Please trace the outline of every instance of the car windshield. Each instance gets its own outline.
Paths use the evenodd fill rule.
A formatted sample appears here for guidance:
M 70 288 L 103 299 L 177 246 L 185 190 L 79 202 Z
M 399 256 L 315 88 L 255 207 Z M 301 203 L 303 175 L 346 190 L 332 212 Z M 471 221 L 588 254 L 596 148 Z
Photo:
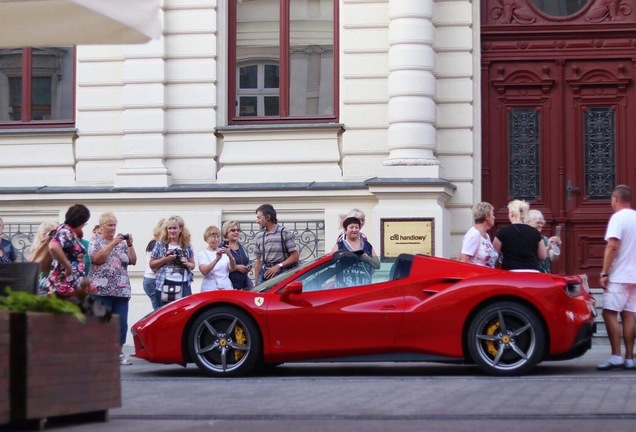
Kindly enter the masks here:
M 260 284 L 254 287 L 249 289 L 248 291 L 258 292 L 260 293 L 269 291 L 273 287 L 280 283 L 283 280 L 291 276 L 296 274 L 315 262 L 316 261 L 312 261 L 305 263 L 303 263 L 297 267 L 289 270 L 285 272 L 279 274 L 272 278 L 267 280 Z
M 278 285 L 281 281 L 297 274 L 302 274 L 294 279 L 303 283 L 303 292 L 342 288 L 386 282 L 390 277 L 390 270 L 393 263 L 381 263 L 377 257 L 362 256 L 357 253 L 342 251 L 334 254 L 331 260 L 327 261 L 305 273 L 305 268 L 316 262 L 313 261 L 279 275 L 251 289 L 251 291 L 262 293 L 268 291 Z

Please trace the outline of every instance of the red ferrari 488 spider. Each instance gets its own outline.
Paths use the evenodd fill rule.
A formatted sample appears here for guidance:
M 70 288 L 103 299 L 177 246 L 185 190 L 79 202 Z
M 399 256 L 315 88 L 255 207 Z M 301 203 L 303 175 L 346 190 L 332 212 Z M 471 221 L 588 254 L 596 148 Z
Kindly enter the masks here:
M 486 373 L 503 376 L 528 373 L 541 361 L 570 359 L 581 356 L 591 347 L 595 310 L 585 276 L 570 276 L 498 270 L 431 256 L 402 254 L 392 263 L 384 263 L 378 270 L 369 264 L 368 259 L 349 252 L 336 252 L 275 277 L 247 291 L 229 290 L 200 293 L 172 302 L 141 319 L 132 328 L 136 357 L 155 363 L 187 364 L 193 362 L 207 374 L 218 377 L 241 376 L 256 368 L 289 362 L 414 361 L 476 364 Z

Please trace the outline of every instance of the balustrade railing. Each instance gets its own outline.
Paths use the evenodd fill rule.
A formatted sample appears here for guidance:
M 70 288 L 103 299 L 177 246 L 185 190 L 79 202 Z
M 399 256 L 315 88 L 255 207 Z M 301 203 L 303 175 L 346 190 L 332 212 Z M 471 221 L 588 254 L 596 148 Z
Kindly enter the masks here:
M 325 242 L 324 221 L 278 221 L 281 225 L 294 234 L 295 240 L 300 256 L 300 261 L 303 262 L 309 261 L 325 254 Z M 255 222 L 239 222 L 241 227 L 241 233 L 238 241 L 243 245 L 252 260 L 255 258 L 254 253 L 256 246 L 256 236 L 263 229 Z
M 24 223 L 14 224 L 5 222 L 2 236 L 11 241 L 16 252 L 18 262 L 25 262 L 30 253 L 30 248 L 37 231 L 40 223 Z
M 288 230 L 294 234 L 296 244 L 300 254 L 300 258 L 301 262 L 309 261 L 325 254 L 325 240 L 324 221 L 285 221 L 280 223 Z M 11 241 L 17 253 L 19 262 L 26 261 L 30 253 L 30 248 L 40 223 L 5 223 L 3 236 Z M 254 259 L 254 252 L 256 245 L 256 236 L 261 230 L 260 226 L 255 222 L 240 222 L 242 231 L 239 238 L 239 242 L 245 247 L 251 259 Z

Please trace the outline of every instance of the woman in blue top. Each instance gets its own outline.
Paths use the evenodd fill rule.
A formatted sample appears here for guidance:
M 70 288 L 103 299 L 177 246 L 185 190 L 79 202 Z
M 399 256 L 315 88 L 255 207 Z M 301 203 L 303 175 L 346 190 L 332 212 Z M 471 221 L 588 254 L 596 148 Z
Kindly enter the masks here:
M 164 283 L 171 285 L 178 285 L 182 286 L 182 297 L 192 295 L 191 286 L 193 279 L 192 271 L 195 269 L 195 263 L 194 252 L 190 242 L 191 236 L 189 230 L 185 227 L 184 220 L 179 216 L 172 216 L 166 220 L 162 234 L 156 242 L 151 253 L 150 268 L 156 272 L 156 288 L 160 297 Z
M 347 251 L 356 253 L 361 259 L 346 268 L 342 268 L 338 275 L 336 286 L 339 287 L 364 285 L 371 283 L 374 270 L 380 268 L 380 262 L 371 244 L 360 236 L 361 221 L 355 217 L 348 217 L 343 222 L 343 226 L 345 234 L 343 238 L 337 242 L 331 253 L 338 251 Z

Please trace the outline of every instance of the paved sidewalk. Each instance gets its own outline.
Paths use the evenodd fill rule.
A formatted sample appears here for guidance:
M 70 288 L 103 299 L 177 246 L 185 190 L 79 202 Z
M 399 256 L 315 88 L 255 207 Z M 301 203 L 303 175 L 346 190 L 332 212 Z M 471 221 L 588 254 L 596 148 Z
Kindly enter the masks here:
M 609 353 L 609 345 L 598 344 L 581 358 L 559 362 L 544 362 L 534 372 L 524 377 L 501 378 L 485 376 L 474 366 L 427 364 L 287 364 L 279 366 L 271 374 L 232 379 L 214 379 L 203 376 L 194 366 L 154 365 L 132 357 L 133 366 L 122 366 L 122 407 L 110 411 L 109 421 L 105 423 L 63 423 L 51 420 L 46 429 L 53 431 L 129 432 L 218 431 L 266 432 L 295 431 L 309 432 L 340 431 L 346 432 L 425 431 L 473 432 L 478 430 L 499 431 L 633 431 L 636 427 L 636 372 L 621 370 L 598 372 L 594 367 L 605 360 Z

